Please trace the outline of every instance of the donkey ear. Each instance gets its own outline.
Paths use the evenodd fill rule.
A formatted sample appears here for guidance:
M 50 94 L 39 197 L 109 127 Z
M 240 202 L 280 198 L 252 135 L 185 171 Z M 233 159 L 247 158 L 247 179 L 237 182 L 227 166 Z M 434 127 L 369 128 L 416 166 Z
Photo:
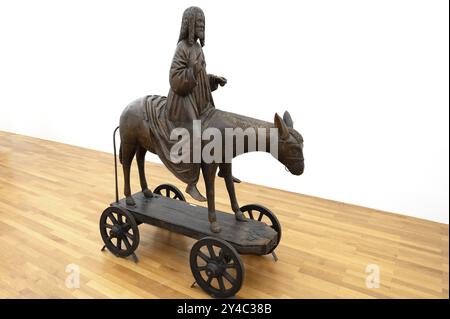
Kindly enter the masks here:
M 274 122 L 276 128 L 278 129 L 281 139 L 287 139 L 289 136 L 289 131 L 287 126 L 284 122 L 282 118 L 276 113 L 275 115 Z
M 284 122 L 285 122 L 288 127 L 293 128 L 293 122 L 291 117 L 288 111 L 285 111 L 283 117 Z

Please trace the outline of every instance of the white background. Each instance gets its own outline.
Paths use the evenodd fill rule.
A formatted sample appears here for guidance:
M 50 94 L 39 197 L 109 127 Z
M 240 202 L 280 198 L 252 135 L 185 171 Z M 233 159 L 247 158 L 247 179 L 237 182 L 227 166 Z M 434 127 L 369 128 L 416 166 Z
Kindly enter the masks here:
M 244 155 L 234 161 L 234 175 L 245 181 L 447 223 L 449 208 L 448 147 L 449 119 L 449 4 L 448 0 L 406 1 L 195 1 L 30 1 L 17 0 L 0 2 L 0 129 L 105 151 L 112 152 L 111 136 L 123 108 L 134 99 L 147 94 L 167 95 L 169 66 L 177 42 L 183 9 L 191 5 L 202 6 L 206 16 L 206 44 L 204 48 L 208 72 L 228 77 L 229 83 L 214 94 L 216 107 L 271 122 L 275 112 L 290 111 L 296 128 L 305 138 L 305 173 L 301 177 L 291 175 L 268 154 L 258 153 Z M 148 160 L 157 160 L 156 156 L 148 156 Z

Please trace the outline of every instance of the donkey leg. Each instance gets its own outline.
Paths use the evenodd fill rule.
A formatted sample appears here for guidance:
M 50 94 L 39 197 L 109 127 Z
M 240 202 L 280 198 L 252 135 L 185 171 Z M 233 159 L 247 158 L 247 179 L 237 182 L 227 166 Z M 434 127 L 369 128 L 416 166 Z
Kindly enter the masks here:
M 148 189 L 148 187 L 145 175 L 145 155 L 147 150 L 141 146 L 138 146 L 137 149 L 136 154 L 136 158 L 139 174 L 140 183 L 141 187 L 143 193 L 146 198 L 151 198 L 153 197 L 153 193 Z
M 135 206 L 135 201 L 131 195 L 130 180 L 130 174 L 131 164 L 134 156 L 136 152 L 136 145 L 132 144 L 124 143 L 123 142 L 121 146 L 122 148 L 122 164 L 124 176 L 124 194 L 126 198 L 126 204 L 131 206 Z
M 214 185 L 217 168 L 217 164 L 213 163 L 209 164 L 202 163 L 201 166 L 206 188 L 207 199 L 208 205 L 208 218 L 211 224 L 210 227 L 212 232 L 216 233 L 220 233 L 220 227 L 217 221 L 215 210 L 215 185 Z
M 223 173 L 228 194 L 229 194 L 230 201 L 231 207 L 235 215 L 236 220 L 241 221 L 247 221 L 243 214 L 240 210 L 239 204 L 238 204 L 235 191 L 234 182 L 232 174 L 232 170 L 231 163 L 223 163 L 221 164 L 220 165 L 220 169 Z

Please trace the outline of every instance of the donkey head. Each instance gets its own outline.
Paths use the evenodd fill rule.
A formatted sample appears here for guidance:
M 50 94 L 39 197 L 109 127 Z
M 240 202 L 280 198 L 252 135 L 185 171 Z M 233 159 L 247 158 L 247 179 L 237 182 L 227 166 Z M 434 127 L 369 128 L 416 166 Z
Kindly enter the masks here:
M 282 118 L 277 114 L 275 114 L 274 124 L 278 131 L 278 159 L 286 168 L 290 172 L 295 175 L 301 175 L 304 170 L 303 143 L 303 137 L 293 127 L 293 122 L 290 114 L 286 111 Z

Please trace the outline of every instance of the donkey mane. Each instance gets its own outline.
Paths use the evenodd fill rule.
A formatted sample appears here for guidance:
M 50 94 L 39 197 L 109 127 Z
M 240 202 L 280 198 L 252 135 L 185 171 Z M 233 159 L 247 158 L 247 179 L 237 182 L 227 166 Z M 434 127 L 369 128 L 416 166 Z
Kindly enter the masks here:
M 208 124 L 212 122 L 216 128 L 222 131 L 226 128 L 241 128 L 244 130 L 248 128 L 252 128 L 256 130 L 259 128 L 264 128 L 269 129 L 275 127 L 273 123 L 261 120 L 243 115 L 235 113 L 225 111 L 218 109 L 210 109 L 212 110 L 202 117 L 205 125 L 208 126 Z

